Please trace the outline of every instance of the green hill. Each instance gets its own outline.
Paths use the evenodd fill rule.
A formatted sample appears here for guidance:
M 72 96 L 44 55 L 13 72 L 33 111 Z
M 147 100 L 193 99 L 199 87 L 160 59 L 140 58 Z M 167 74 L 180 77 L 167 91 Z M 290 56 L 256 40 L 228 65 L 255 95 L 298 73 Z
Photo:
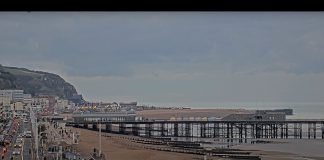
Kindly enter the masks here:
M 25 93 L 33 95 L 33 96 L 42 94 L 51 95 L 55 95 L 61 98 L 71 99 L 78 94 L 75 88 L 58 75 L 50 73 L 38 71 L 34 71 L 23 68 L 9 67 L 4 66 L 0 65 L 0 89 L 22 89 Z

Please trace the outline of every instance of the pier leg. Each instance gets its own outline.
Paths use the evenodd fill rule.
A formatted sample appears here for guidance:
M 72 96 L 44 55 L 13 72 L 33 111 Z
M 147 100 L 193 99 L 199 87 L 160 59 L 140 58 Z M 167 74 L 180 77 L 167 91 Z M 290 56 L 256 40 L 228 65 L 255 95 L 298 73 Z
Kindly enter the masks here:
M 119 133 L 121 134 L 125 134 L 126 126 L 126 124 L 119 124 Z
M 264 133 L 264 138 L 268 138 L 269 132 L 268 125 L 266 124 L 264 125 L 264 129 L 265 135 Z
M 191 131 L 190 133 L 191 130 L 190 123 L 185 123 L 185 136 L 187 137 L 191 137 Z
M 92 127 L 93 130 L 98 131 L 98 126 L 95 124 L 93 124 Z
M 180 136 L 179 135 L 178 123 L 174 123 L 174 136 L 176 137 Z
M 294 123 L 294 138 L 297 138 L 297 123 Z
M 302 123 L 300 123 L 299 130 L 299 138 L 302 139 Z
M 286 123 L 285 126 L 285 131 L 286 139 L 290 138 L 289 137 L 288 132 L 288 123 Z
M 311 131 L 311 125 L 312 124 L 308 123 L 308 139 L 310 139 Z
M 261 138 L 262 128 L 263 127 L 257 124 L 256 125 L 256 136 L 257 140 L 259 138 Z
M 163 123 L 161 123 L 161 136 L 164 137 L 165 135 L 165 124 Z
M 219 138 L 219 123 L 214 123 L 214 138 L 217 138 L 215 137 Z
M 132 124 L 132 134 L 136 136 L 139 136 L 139 129 L 138 124 Z
M 251 124 L 251 138 L 254 138 L 252 139 L 256 138 L 255 129 L 255 127 L 256 129 L 255 124 Z
M 281 126 L 280 130 L 281 129 L 280 135 L 282 140 L 284 136 L 284 125 L 283 124 L 279 125 Z
M 106 124 L 106 132 L 111 133 L 112 131 L 112 124 Z
M 248 125 L 246 124 L 244 124 L 244 135 L 245 143 L 247 143 L 247 129 Z
M 242 143 L 243 141 L 243 124 L 240 124 L 239 133 L 239 143 Z
M 145 124 L 145 136 L 147 137 L 151 137 L 152 135 L 151 134 L 152 128 L 152 124 Z
M 203 138 L 206 138 L 206 124 L 201 123 L 200 125 L 201 129 L 200 127 L 201 132 L 200 130 L 201 133 L 201 137 Z
M 316 123 L 314 123 L 313 126 L 313 136 L 315 140 L 316 138 Z
M 230 126 L 229 125 L 231 124 L 227 123 L 226 128 L 227 132 L 226 133 L 226 138 L 228 138 L 229 140 L 230 136 Z
M 276 124 L 274 125 L 275 129 L 274 127 L 275 132 L 274 135 L 275 133 L 275 138 L 278 138 L 278 125 Z
M 230 128 L 231 134 L 230 132 L 231 142 L 233 142 L 233 136 L 234 138 L 233 133 L 233 125 L 235 124 L 231 123 Z
M 322 131 L 322 139 L 324 139 L 324 124 L 323 122 L 321 127 Z

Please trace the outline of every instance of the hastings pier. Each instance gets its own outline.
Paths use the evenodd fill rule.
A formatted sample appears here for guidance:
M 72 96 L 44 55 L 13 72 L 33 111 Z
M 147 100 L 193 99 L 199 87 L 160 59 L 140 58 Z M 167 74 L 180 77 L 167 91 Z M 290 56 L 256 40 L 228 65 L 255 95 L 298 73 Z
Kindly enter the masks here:
M 152 138 L 157 137 L 182 137 L 215 138 L 226 139 L 230 140 L 237 139 L 241 142 L 245 142 L 249 139 L 286 139 L 290 138 L 299 139 L 324 139 L 324 119 L 296 119 L 274 120 L 132 120 L 125 116 L 117 116 L 112 119 L 108 119 L 104 116 L 100 117 L 96 116 L 95 118 L 90 115 L 81 115 L 66 124 L 67 125 L 82 128 L 96 130 L 100 128 L 103 132 L 123 134 L 148 137 Z

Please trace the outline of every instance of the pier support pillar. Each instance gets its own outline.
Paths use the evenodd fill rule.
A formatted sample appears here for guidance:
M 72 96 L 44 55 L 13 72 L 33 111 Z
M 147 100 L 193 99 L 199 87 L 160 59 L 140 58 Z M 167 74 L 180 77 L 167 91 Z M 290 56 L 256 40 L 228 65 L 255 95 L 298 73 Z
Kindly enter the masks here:
M 179 125 L 178 127 L 179 124 L 178 123 L 174 123 L 174 136 L 177 137 L 179 136 Z
M 201 136 L 202 138 L 206 138 L 206 124 L 205 123 L 201 123 L 200 126 L 200 130 Z
M 313 136 L 315 140 L 316 138 L 316 123 L 313 123 Z
M 126 132 L 126 124 L 122 123 L 123 124 L 119 124 L 119 133 L 121 134 L 125 134 Z
M 98 131 L 99 130 L 97 124 L 92 124 L 92 129 L 96 131 Z
M 185 123 L 185 137 L 191 137 L 191 130 L 190 123 Z
M 214 138 L 219 138 L 219 129 L 220 131 L 219 123 L 214 123 Z
M 288 128 L 289 128 L 288 123 L 286 123 L 285 128 L 286 139 L 290 138 L 289 137 Z
M 324 139 L 324 123 L 322 123 L 321 128 L 322 135 L 322 139 Z
M 230 123 L 227 123 L 226 128 L 226 138 L 228 138 L 229 140 L 230 136 Z
M 105 129 L 106 132 L 111 133 L 112 131 L 112 124 L 106 124 L 106 131 Z
M 243 125 L 241 122 L 239 129 L 239 143 L 242 143 L 243 141 Z
M 248 125 L 246 124 L 244 124 L 244 135 L 245 143 L 247 143 L 247 137 L 248 139 L 247 134 L 248 136 L 247 131 Z
M 149 123 L 151 124 L 145 124 L 145 136 L 150 137 L 152 136 L 152 133 L 151 132 L 153 127 L 151 126 L 154 124 Z
M 165 127 L 165 123 L 161 123 L 160 126 L 161 124 L 161 136 L 164 137 L 165 135 L 165 130 L 166 132 Z
M 299 138 L 302 139 L 303 138 L 302 135 L 302 123 L 300 123 L 299 126 Z
M 256 136 L 257 140 L 259 138 L 261 138 L 262 128 L 262 124 L 261 126 L 257 124 L 254 124 L 257 126 L 255 128 L 256 132 Z
M 233 142 L 233 136 L 234 138 L 233 134 L 234 136 L 233 131 L 234 131 L 233 128 L 234 124 L 232 122 L 230 125 L 230 134 L 231 142 Z
M 308 139 L 310 139 L 311 135 L 311 123 L 306 124 L 308 125 Z
M 139 128 L 138 124 L 132 124 L 132 134 L 136 136 L 139 136 Z

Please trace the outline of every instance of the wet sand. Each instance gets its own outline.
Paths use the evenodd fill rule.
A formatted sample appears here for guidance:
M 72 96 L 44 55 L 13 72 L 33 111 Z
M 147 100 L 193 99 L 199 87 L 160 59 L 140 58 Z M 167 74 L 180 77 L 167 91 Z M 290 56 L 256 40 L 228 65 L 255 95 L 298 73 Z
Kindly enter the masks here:
M 231 148 L 234 148 L 246 150 L 252 150 L 254 155 L 261 155 L 262 160 L 272 160 L 276 159 L 281 160 L 324 160 L 324 140 L 320 139 L 315 140 L 309 139 L 280 139 L 276 140 L 270 140 L 275 142 L 277 143 L 255 144 L 246 144 L 234 146 Z

